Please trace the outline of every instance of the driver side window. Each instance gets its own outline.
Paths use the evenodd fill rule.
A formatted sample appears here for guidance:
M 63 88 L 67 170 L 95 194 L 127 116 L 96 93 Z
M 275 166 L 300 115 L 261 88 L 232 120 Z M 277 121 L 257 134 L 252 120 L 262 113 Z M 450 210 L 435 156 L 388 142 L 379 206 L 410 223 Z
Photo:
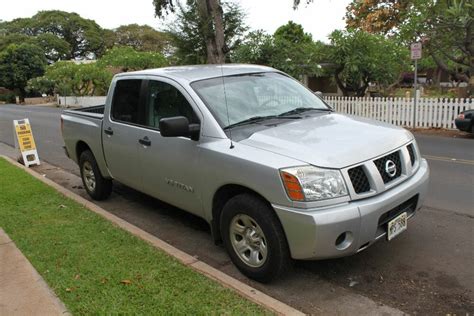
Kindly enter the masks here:
M 146 98 L 146 106 L 147 112 L 146 125 L 158 129 L 159 127 L 159 121 L 163 118 L 182 116 L 187 117 L 190 123 L 199 123 L 199 120 L 191 106 L 182 93 L 172 85 L 164 82 L 153 80 L 149 80 Z

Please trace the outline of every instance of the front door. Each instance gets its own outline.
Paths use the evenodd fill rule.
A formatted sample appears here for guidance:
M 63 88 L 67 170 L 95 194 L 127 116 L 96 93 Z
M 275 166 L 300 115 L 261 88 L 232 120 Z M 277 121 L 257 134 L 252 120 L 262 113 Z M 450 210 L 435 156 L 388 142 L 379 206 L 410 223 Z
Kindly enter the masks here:
M 146 110 L 145 124 L 147 128 L 142 130 L 141 136 L 149 141 L 149 145 L 141 145 L 140 154 L 142 166 L 142 176 L 146 193 L 197 215 L 202 215 L 202 209 L 200 199 L 199 183 L 202 179 L 199 170 L 199 141 L 195 141 L 185 137 L 162 137 L 159 131 L 159 120 L 166 117 L 183 116 L 187 117 L 190 123 L 199 123 L 199 119 L 191 104 L 192 100 L 183 89 L 176 85 L 170 80 L 149 80 L 144 95 L 144 102 Z

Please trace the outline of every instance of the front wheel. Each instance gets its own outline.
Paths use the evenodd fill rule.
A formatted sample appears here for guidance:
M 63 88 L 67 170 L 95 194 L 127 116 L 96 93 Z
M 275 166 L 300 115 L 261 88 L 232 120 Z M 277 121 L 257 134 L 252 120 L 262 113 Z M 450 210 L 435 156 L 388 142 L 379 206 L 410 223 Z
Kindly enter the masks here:
M 79 163 L 80 171 L 83 184 L 88 194 L 95 200 L 103 200 L 110 196 L 112 189 L 112 180 L 104 178 L 100 172 L 100 171 L 94 156 L 90 150 L 85 150 L 87 151 L 82 152 L 80 156 Z
M 223 241 L 227 251 L 232 261 L 242 273 L 252 279 L 262 282 L 268 282 L 276 278 L 288 269 L 290 262 L 290 257 L 286 238 L 280 223 L 272 209 L 262 199 L 250 194 L 242 194 L 234 197 L 227 202 L 224 207 L 220 223 Z

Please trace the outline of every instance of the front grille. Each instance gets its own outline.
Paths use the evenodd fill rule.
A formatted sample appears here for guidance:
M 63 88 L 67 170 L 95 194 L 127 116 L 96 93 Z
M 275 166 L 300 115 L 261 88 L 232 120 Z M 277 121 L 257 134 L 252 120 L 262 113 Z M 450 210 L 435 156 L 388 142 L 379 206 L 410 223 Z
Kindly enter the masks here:
M 370 191 L 370 184 L 366 174 L 362 166 L 359 166 L 348 170 L 348 173 L 353 186 L 356 193 L 358 194 Z
M 373 163 L 375 164 L 379 172 L 382 177 L 384 183 L 387 183 L 396 179 L 401 176 L 402 169 L 399 150 L 398 151 L 373 161 L 375 162 Z M 394 175 L 390 176 L 389 172 L 386 169 L 387 161 L 391 160 L 395 165 L 396 170 Z
M 407 147 L 407 151 L 408 150 L 411 162 L 412 167 L 415 163 L 415 156 L 413 144 L 409 144 Z
M 413 196 L 413 197 L 394 208 L 388 211 L 381 215 L 378 222 L 379 227 L 384 225 L 399 215 L 404 212 L 407 212 L 408 217 L 409 216 L 415 212 L 418 200 L 418 195 Z

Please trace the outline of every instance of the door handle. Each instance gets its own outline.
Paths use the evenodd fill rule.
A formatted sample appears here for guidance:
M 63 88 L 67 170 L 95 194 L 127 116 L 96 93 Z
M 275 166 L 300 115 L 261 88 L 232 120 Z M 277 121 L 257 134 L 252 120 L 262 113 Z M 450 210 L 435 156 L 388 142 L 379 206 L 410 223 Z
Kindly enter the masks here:
M 113 131 L 110 126 L 109 128 L 108 126 L 108 128 L 104 130 L 104 133 L 108 135 L 113 135 Z
M 151 146 L 151 140 L 148 140 L 150 139 L 146 136 L 143 138 L 138 140 L 139 143 L 145 146 Z

